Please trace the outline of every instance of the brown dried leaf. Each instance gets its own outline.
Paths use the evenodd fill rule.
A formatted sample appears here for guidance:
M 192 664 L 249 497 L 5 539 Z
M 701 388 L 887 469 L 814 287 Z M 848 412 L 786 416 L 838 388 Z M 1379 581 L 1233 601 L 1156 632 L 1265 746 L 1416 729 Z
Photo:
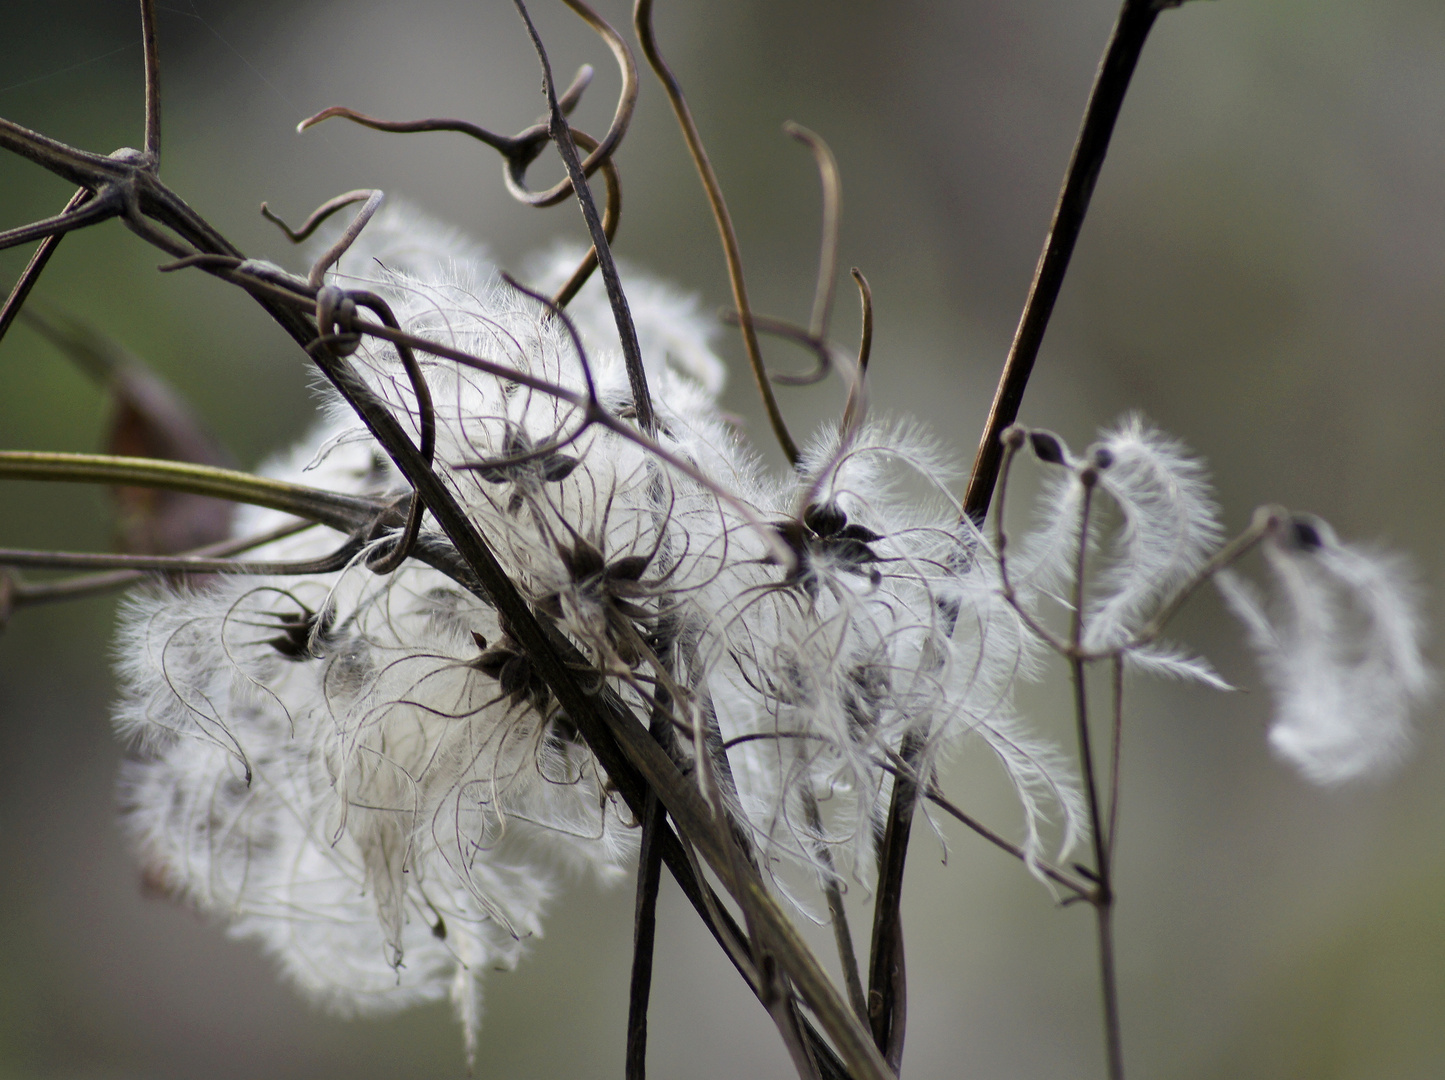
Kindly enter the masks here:
M 233 459 L 203 426 L 184 400 L 123 346 L 78 319 L 32 300 L 21 312 L 25 321 L 96 381 L 108 387 L 114 408 L 105 451 L 117 455 L 155 458 L 226 467 L 233 467 Z M 232 506 L 223 500 L 156 489 L 119 486 L 111 489 L 117 508 L 118 549 L 139 554 L 172 554 L 216 542 L 228 536 Z

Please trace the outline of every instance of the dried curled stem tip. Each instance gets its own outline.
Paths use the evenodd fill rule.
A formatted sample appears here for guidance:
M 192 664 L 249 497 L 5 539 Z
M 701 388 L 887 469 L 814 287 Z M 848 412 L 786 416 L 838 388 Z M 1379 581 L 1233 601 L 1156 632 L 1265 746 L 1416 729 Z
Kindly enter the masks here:
M 659 50 L 652 21 L 652 0 L 636 0 L 634 11 L 634 29 L 651 67 L 666 91 L 713 212 L 723 246 L 745 349 L 754 378 L 776 439 L 788 462 L 796 467 L 802 456 L 787 427 L 763 362 L 748 296 L 737 238 L 723 194 L 680 84 Z
M 322 204 L 298 227 L 293 229 L 280 217 L 271 211 L 267 202 L 261 202 L 260 212 L 264 218 L 279 227 L 292 243 L 300 243 L 309 238 L 320 225 L 345 206 L 370 199 L 377 193 L 370 189 L 358 189 L 335 197 Z
M 865 412 L 867 370 L 871 354 L 873 334 L 873 310 L 871 289 L 866 279 L 858 268 L 854 266 L 850 272 L 859 289 L 861 308 L 861 328 L 859 350 L 856 369 L 842 417 L 841 430 L 846 434 L 852 432 L 861 421 Z
M 825 140 L 818 134 L 792 121 L 783 123 L 783 132 L 811 149 L 818 167 L 822 189 L 822 235 L 818 276 L 809 329 L 813 338 L 826 339 L 836 284 L 842 194 L 840 174 L 835 157 Z

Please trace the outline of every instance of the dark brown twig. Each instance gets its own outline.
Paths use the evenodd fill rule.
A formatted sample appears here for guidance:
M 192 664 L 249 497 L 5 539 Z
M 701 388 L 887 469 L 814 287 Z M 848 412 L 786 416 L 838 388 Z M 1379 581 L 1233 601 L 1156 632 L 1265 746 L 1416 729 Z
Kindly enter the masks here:
M 900 1067 L 906 1027 L 906 977 L 901 916 L 901 895 L 906 855 L 918 790 L 914 779 L 917 762 L 926 743 L 926 734 L 916 726 L 905 734 L 898 755 L 906 769 L 895 774 L 889 809 L 879 852 L 878 886 L 875 897 L 869 969 L 868 1010 L 874 1041 L 895 1074 Z
M 614 160 L 610 157 L 602 163 L 601 170 L 605 185 L 606 199 L 602 217 L 602 231 L 610 245 L 615 236 L 621 213 L 621 199 L 620 176 Z M 598 252 L 594 243 L 589 249 L 574 272 L 552 297 L 552 301 L 558 308 L 565 308 L 584 285 L 598 265 Z M 598 145 L 595 139 L 573 126 L 571 132 L 574 142 L 585 150 L 593 149 Z
M 57 580 L 41 582 L 16 581 L 13 586 L 12 598 L 15 608 L 98 595 L 138 583 L 155 575 L 139 570 L 117 570 L 108 572 L 78 575 Z M 183 556 L 202 558 L 233 555 L 283 539 L 314 527 L 316 522 L 298 521 L 260 534 L 227 540 L 179 553 Z
M 781 337 L 813 352 L 818 363 L 813 371 L 801 373 L 768 373 L 769 379 L 776 385 L 802 386 L 815 384 L 823 379 L 832 367 L 832 352 L 827 342 L 827 337 L 836 285 L 838 241 L 841 216 L 841 181 L 835 158 L 823 137 L 789 120 L 783 127 L 784 132 L 810 148 L 818 166 L 822 191 L 822 235 L 818 274 L 809 326 L 805 328 L 787 321 L 753 313 L 752 319 L 755 332 Z M 721 318 L 731 325 L 741 325 L 737 311 L 723 311 Z
M 1161 8 L 1178 5 L 1160 0 L 1125 0 L 1097 72 L 1048 234 L 998 386 L 981 439 L 963 502 L 963 513 L 979 525 L 987 514 L 1001 459 L 1000 434 L 1016 419 L 1021 401 L 1078 238 L 1126 92 L 1150 30 Z
M 63 237 L 64 233 L 54 233 L 42 240 L 13 287 L 0 311 L 0 341 L 4 338 Z M 94 196 L 88 188 L 81 188 L 71 198 L 62 211 L 62 216 L 74 212 Z
M 543 88 L 550 112 L 550 134 L 558 149 L 568 173 L 590 235 L 609 298 L 620 340 L 639 425 L 649 436 L 656 431 L 656 422 L 635 328 L 605 232 L 582 167 L 569 125 L 561 111 L 546 50 L 522 0 L 513 0 L 525 24 L 543 71 Z M 574 0 L 566 0 L 575 9 L 588 11 Z
M 646 798 L 641 828 L 634 924 L 634 946 L 629 989 L 629 1004 L 625 1067 L 625 1080 L 645 1080 L 646 1068 L 647 1022 L 651 985 L 656 923 L 656 906 L 660 884 L 662 853 L 659 836 L 666 827 L 665 812 L 653 792 L 649 792 Z
M 47 569 L 131 570 L 143 572 L 222 573 L 250 575 L 310 575 L 331 573 L 345 568 L 362 548 L 361 537 L 354 536 L 335 551 L 316 559 L 266 562 L 250 562 L 190 555 L 162 556 L 107 553 L 78 553 L 0 548 L 0 565 L 33 567 Z
M 1122 650 L 1111 660 L 1113 721 L 1112 728 L 1110 780 L 1110 790 L 1107 815 L 1108 827 L 1106 842 L 1106 851 L 1111 861 L 1114 855 L 1120 794 L 1120 769 L 1122 757 L 1124 668 Z

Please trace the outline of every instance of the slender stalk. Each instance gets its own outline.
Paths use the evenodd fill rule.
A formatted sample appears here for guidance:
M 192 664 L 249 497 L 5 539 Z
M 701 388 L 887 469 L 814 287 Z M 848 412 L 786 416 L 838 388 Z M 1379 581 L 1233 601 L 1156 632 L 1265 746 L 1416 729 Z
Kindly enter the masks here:
M 918 791 L 916 782 L 917 762 L 927 742 L 924 731 L 914 727 L 905 734 L 898 754 L 904 768 L 896 773 L 879 858 L 878 886 L 875 900 L 869 970 L 868 1012 L 875 1043 L 895 1073 L 900 1067 L 906 1027 L 906 973 L 901 915 L 901 894 L 908 842 Z
M 1107 1062 L 1110 1080 L 1123 1080 L 1122 1046 L 1112 929 L 1112 910 L 1113 902 L 1110 851 L 1104 825 L 1089 725 L 1085 658 L 1082 648 L 1086 594 L 1085 584 L 1092 499 L 1098 474 L 1089 466 L 1078 475 L 1085 489 L 1080 513 L 1079 542 L 1075 570 L 1068 659 L 1074 698 L 1076 731 L 1093 843 L 1097 884 L 1091 899 L 1096 911 Z
M 13 287 L 0 311 L 0 341 L 4 338 L 64 236 L 64 232 L 56 232 L 42 240 Z M 93 196 L 89 188 L 80 188 L 71 198 L 62 211 L 62 216 L 78 209 Z
M 818 838 L 814 850 L 823 867 L 821 879 L 830 914 L 840 966 L 851 1003 L 861 1022 L 868 1023 L 867 1005 L 841 890 L 830 850 L 823 840 L 821 817 L 816 799 L 810 790 L 804 788 L 804 807 L 810 828 Z
M 98 595 L 135 584 L 156 575 L 143 570 L 117 570 L 108 572 L 77 575 L 63 579 L 42 582 L 14 581 L 12 591 L 13 604 L 16 608 Z M 219 557 L 236 554 L 280 540 L 316 526 L 314 522 L 302 521 L 292 523 L 264 533 L 219 542 L 181 553 L 183 557 Z
M 666 827 L 665 813 L 654 793 L 649 792 L 641 821 L 642 833 L 639 857 L 634 924 L 634 947 L 630 981 L 625 1067 L 625 1080 L 645 1080 L 647 1025 L 655 940 L 656 906 L 660 884 L 662 852 L 658 836 Z
M 666 91 L 711 206 L 723 246 L 745 349 L 753 375 L 775 436 L 788 462 L 796 467 L 801 455 L 787 428 L 763 363 L 746 287 L 736 235 L 724 197 L 679 83 L 658 49 L 652 24 L 652 0 L 635 0 L 634 27 L 646 57 Z
M 1085 218 L 1126 92 L 1148 35 L 1162 5 L 1160 0 L 1124 0 L 1094 81 L 1049 230 L 983 432 L 963 503 L 964 514 L 980 524 L 986 515 L 999 468 L 1001 452 L 999 436 L 1015 419 Z
M 1103 1002 L 1107 1067 L 1110 1080 L 1124 1080 L 1123 1053 L 1112 924 L 1113 905 L 1111 896 L 1107 902 L 1097 900 L 1095 906 L 1100 958 L 1100 977 Z
M 568 123 L 559 104 L 548 55 L 523 1 L 513 1 L 525 24 L 543 70 L 543 87 L 550 114 L 549 130 L 562 158 L 582 212 L 609 298 L 620 340 L 639 425 L 649 435 L 656 431 L 656 422 L 635 327 L 600 215 L 586 179 Z
M 154 0 L 140 0 L 144 61 L 145 103 L 144 150 L 154 170 L 159 168 L 161 153 L 161 110 L 159 58 L 154 5 Z
M 318 489 L 232 470 L 180 462 L 101 455 L 23 451 L 0 451 L 0 479 L 16 479 L 128 485 L 176 490 L 270 508 L 323 524 L 348 533 L 374 520 L 382 506 L 376 500 Z
M 1007 840 L 948 800 L 936 787 L 930 786 L 924 794 L 928 800 L 985 839 L 1022 862 L 1029 863 L 1028 857 L 1023 849 Z M 1085 884 L 1054 866 L 1036 861 L 1033 866 L 1046 877 L 1071 891 L 1076 899 L 1087 899 L 1092 895 L 1093 887 Z
M 1122 651 L 1114 657 L 1111 662 L 1113 719 L 1111 747 L 1110 790 L 1107 815 L 1108 827 L 1106 842 L 1106 850 L 1111 862 L 1114 855 L 1120 794 L 1121 759 L 1122 755 L 1124 670 Z

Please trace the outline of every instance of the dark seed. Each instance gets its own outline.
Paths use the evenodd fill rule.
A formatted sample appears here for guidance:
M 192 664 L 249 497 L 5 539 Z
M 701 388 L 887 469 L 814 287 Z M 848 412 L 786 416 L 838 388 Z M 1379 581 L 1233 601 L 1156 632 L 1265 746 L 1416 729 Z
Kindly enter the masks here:
M 609 580 L 628 581 L 637 581 L 645 571 L 649 562 L 649 557 L 641 555 L 634 555 L 620 558 L 611 563 L 606 569 L 606 576 Z
M 567 455 L 553 454 L 544 459 L 542 468 L 545 480 L 549 482 L 559 482 L 571 474 L 579 464 L 579 458 Z
M 1291 538 L 1295 547 L 1304 550 L 1317 550 L 1323 546 L 1323 539 L 1317 527 L 1309 521 L 1303 518 L 1296 517 L 1291 520 L 1290 525 Z
M 804 511 L 803 520 L 805 525 L 820 537 L 830 537 L 838 533 L 847 523 L 846 515 L 835 503 L 812 504 Z
M 1061 443 L 1058 438 L 1050 433 L 1042 431 L 1029 432 L 1029 438 L 1033 451 L 1038 459 L 1045 462 L 1055 464 L 1063 464 L 1065 460 L 1065 454 Z
M 882 536 L 863 526 L 854 523 L 850 523 L 836 534 L 837 538 L 841 540 L 852 540 L 866 543 L 870 543 L 880 540 Z

